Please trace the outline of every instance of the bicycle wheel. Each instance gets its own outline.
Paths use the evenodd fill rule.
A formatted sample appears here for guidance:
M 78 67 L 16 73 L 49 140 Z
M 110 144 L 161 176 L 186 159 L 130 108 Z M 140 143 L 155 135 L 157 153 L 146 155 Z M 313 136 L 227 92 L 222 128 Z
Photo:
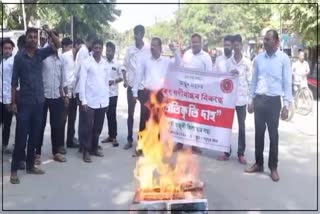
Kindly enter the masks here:
M 296 107 L 297 111 L 296 112 L 302 115 L 307 115 L 312 111 L 313 103 L 313 96 L 311 91 L 307 88 L 302 88 L 302 89 L 298 91 L 297 96 L 296 103 Z

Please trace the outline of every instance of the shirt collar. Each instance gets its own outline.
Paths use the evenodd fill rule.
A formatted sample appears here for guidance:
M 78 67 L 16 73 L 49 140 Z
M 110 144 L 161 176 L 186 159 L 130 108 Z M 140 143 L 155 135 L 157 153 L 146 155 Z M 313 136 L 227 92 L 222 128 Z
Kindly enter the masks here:
M 90 57 L 92 62 L 94 62 L 98 64 L 100 64 L 104 63 L 104 60 L 102 56 L 101 57 L 100 61 L 98 62 L 94 59 L 93 55 L 88 56 Z
M 281 52 L 280 49 L 276 49 L 278 50 L 271 56 L 268 55 L 266 51 L 265 50 L 265 54 L 264 54 L 266 58 L 271 58 L 277 56 L 279 56 L 280 52 Z
M 242 64 L 244 59 L 244 57 L 242 53 L 242 57 L 240 61 L 238 63 L 235 59 L 233 54 L 231 57 L 230 56 L 232 63 L 237 64 Z M 224 57 L 228 59 L 226 56 Z

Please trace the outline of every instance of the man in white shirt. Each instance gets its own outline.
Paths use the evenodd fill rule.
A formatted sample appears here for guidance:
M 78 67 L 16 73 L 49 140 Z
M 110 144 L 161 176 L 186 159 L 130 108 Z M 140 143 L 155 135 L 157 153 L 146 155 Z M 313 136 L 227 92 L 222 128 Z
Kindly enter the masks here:
M 168 45 L 170 49 L 174 54 L 174 60 L 167 57 L 161 56 L 162 48 L 162 43 L 161 39 L 157 37 L 153 37 L 151 41 L 151 57 L 141 60 L 138 66 L 138 72 L 132 90 L 134 99 L 138 99 L 138 93 L 140 93 L 140 102 L 142 107 L 141 110 L 140 127 L 139 131 L 143 131 L 146 127 L 146 123 L 150 116 L 150 110 L 146 106 L 146 102 L 150 101 L 150 97 L 151 93 L 158 93 L 157 96 L 159 103 L 163 97 L 161 90 L 164 86 L 165 79 L 167 74 L 168 70 L 173 67 L 177 67 L 181 64 L 180 54 L 174 46 L 173 44 Z M 141 82 L 143 82 L 144 87 L 144 91 L 138 91 L 138 87 Z
M 212 72 L 212 61 L 210 55 L 206 52 L 202 50 L 202 38 L 200 34 L 194 33 L 191 37 L 191 49 L 188 50 L 184 53 L 183 58 L 183 66 L 195 69 L 199 71 L 200 72 Z
M 68 148 L 78 148 L 79 146 L 78 140 L 74 137 L 75 133 L 75 124 L 77 112 L 77 100 L 75 88 L 76 86 L 76 77 L 77 73 L 76 68 L 76 58 L 78 51 L 79 53 L 80 46 L 84 42 L 80 39 L 76 39 L 74 44 L 70 38 L 64 38 L 62 41 L 62 53 L 61 58 L 62 64 L 63 78 L 64 100 L 65 109 L 63 125 L 64 128 L 68 119 L 67 133 L 67 137 L 66 142 Z M 65 134 L 63 132 L 63 142 L 65 138 Z M 62 155 L 66 153 L 66 151 L 62 151 Z M 74 45 L 72 49 L 72 44 Z
M 12 55 L 13 49 L 15 46 L 13 42 L 9 39 L 2 40 L 2 57 L 0 67 L 1 65 L 0 81 L 1 79 L 0 85 L 1 89 L 0 98 L 1 96 L 0 105 L 0 126 L 3 125 L 2 134 L 2 149 L 5 154 L 11 154 L 12 152 L 8 147 L 10 135 L 10 130 L 12 121 L 13 113 L 11 109 L 11 82 L 13 70 L 13 66 L 14 58 Z
M 308 87 L 307 76 L 310 72 L 310 67 L 308 62 L 304 60 L 305 58 L 305 54 L 303 50 L 300 50 L 299 52 L 299 56 L 297 61 L 293 63 L 292 68 L 293 75 L 294 79 L 294 92 L 295 92 L 301 87 Z
M 195 69 L 200 72 L 212 72 L 213 70 L 212 61 L 210 55 L 206 52 L 202 50 L 202 38 L 200 34 L 194 33 L 191 37 L 191 49 L 190 49 L 184 53 L 183 58 L 183 66 Z M 181 143 L 177 143 L 174 150 L 175 151 L 179 150 L 183 148 L 183 144 Z M 198 147 L 192 146 L 191 149 L 192 147 L 193 152 L 197 153 L 201 153 L 201 151 Z
M 116 112 L 118 97 L 118 84 L 123 81 L 123 76 L 124 68 L 114 57 L 116 46 L 111 42 L 107 42 L 106 44 L 106 48 L 107 66 L 109 70 L 109 106 L 106 112 L 108 122 L 108 126 L 109 136 L 101 142 L 104 143 L 112 143 L 113 146 L 116 147 L 119 145 L 116 139 L 117 135 L 117 121 Z
M 226 67 L 227 71 L 238 77 L 238 82 L 236 102 L 236 110 L 238 121 L 239 130 L 238 133 L 238 151 L 237 153 L 238 157 L 238 161 L 242 164 L 247 164 L 245 157 L 244 159 L 245 145 L 246 147 L 245 138 L 245 127 L 246 111 L 246 107 L 248 103 L 249 95 L 249 87 L 252 75 L 252 64 L 249 58 L 245 57 L 242 53 L 242 38 L 239 34 L 232 37 L 232 46 L 234 51 L 234 55 L 229 58 L 226 63 Z M 231 148 L 229 153 L 225 153 L 217 159 L 219 160 L 228 160 L 231 154 Z
M 227 72 L 227 60 L 231 58 L 232 54 L 232 36 L 230 35 L 226 35 L 224 38 L 224 54 L 216 58 L 214 70 L 217 72 L 221 72 L 223 73 Z
M 41 131 L 40 136 L 39 143 L 36 147 L 35 165 L 41 165 L 41 153 L 43 142 L 44 133 L 46 125 L 48 109 L 50 113 L 51 138 L 53 159 L 58 162 L 66 162 L 66 159 L 62 153 L 60 148 L 63 148 L 63 131 L 64 133 L 63 124 L 64 105 L 63 100 L 63 81 L 62 62 L 56 50 L 54 54 L 48 57 L 43 61 L 42 70 L 42 75 L 44 90 L 44 95 L 45 99 L 43 113 Z M 49 38 L 48 42 L 50 46 L 54 45 L 51 38 Z M 58 33 L 54 31 L 54 35 L 58 36 Z
M 124 149 L 131 149 L 133 142 L 133 133 L 134 115 L 136 100 L 133 99 L 132 89 L 137 73 L 137 67 L 139 61 L 150 57 L 150 48 L 146 46 L 143 40 L 144 35 L 145 31 L 144 27 L 141 25 L 136 25 L 134 31 L 135 45 L 128 48 L 127 52 L 125 57 L 124 64 L 126 71 L 124 75 L 124 86 L 127 87 L 127 91 L 128 113 L 128 118 L 127 122 L 128 128 L 127 144 L 124 147 Z M 143 86 L 141 83 L 138 87 L 138 90 L 141 91 L 143 90 Z M 141 110 L 143 108 L 141 104 Z M 140 116 L 141 119 L 141 113 Z M 141 122 L 140 125 L 141 128 Z
M 91 162 L 90 154 L 99 157 L 103 157 L 102 151 L 98 149 L 98 142 L 103 126 L 105 114 L 109 103 L 109 77 L 108 68 L 106 62 L 102 57 L 103 42 L 100 40 L 95 40 L 92 45 L 93 54 L 86 59 L 81 66 L 79 82 L 79 98 L 81 102 L 79 121 L 79 139 L 82 149 L 84 162 Z

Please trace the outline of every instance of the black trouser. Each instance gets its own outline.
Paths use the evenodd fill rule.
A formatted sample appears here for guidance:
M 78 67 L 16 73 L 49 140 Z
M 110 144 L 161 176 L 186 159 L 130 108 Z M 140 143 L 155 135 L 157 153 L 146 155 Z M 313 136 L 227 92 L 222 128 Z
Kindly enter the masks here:
M 112 138 L 116 138 L 117 136 L 117 121 L 116 112 L 118 96 L 114 96 L 109 98 L 109 104 L 108 108 L 106 112 L 108 123 L 108 127 L 109 137 Z
M 16 137 L 16 141 L 12 157 L 11 171 L 17 171 L 19 167 L 19 162 L 24 160 L 24 154 L 27 140 L 28 138 L 27 152 L 27 156 L 26 161 L 27 169 L 34 167 L 35 148 L 39 143 L 41 125 L 42 121 L 43 103 L 38 104 L 18 104 L 17 122 Z
M 150 111 L 146 105 L 146 103 L 150 100 L 150 96 L 151 92 L 148 90 L 139 90 L 138 93 L 138 97 L 141 107 L 140 116 L 139 131 L 143 131 L 144 130 L 146 126 L 146 122 L 147 122 L 150 116 Z
M 236 110 L 238 122 L 239 131 L 238 132 L 238 153 L 237 151 L 238 157 L 244 155 L 246 145 L 245 140 L 245 128 L 246 110 L 246 105 L 242 106 L 236 106 Z M 230 152 L 225 152 L 225 155 L 229 157 L 231 154 L 231 145 L 230 148 Z
M 103 126 L 105 114 L 107 110 L 107 107 L 103 108 L 95 109 L 88 107 L 88 111 L 80 111 L 79 118 L 79 141 L 83 151 L 96 151 L 98 148 L 98 142 Z
M 77 102 L 78 102 L 77 98 L 72 96 L 73 97 L 69 99 L 69 106 L 66 108 L 65 108 L 63 124 L 63 130 L 65 130 L 65 126 L 68 119 L 67 133 L 67 137 L 66 144 L 68 145 L 72 145 L 75 134 L 75 124 L 77 113 Z M 63 145 L 64 147 L 65 132 L 63 132 L 63 137 L 62 135 L 63 141 Z
M 43 143 L 43 138 L 46 125 L 47 117 L 47 113 L 49 109 L 50 115 L 51 138 L 52 146 L 52 153 L 54 156 L 57 152 L 58 154 L 58 149 L 64 145 L 63 140 L 63 131 L 64 133 L 63 124 L 64 104 L 62 98 L 52 99 L 47 99 L 46 97 L 43 110 L 42 125 L 41 129 L 39 145 L 36 148 L 36 153 L 37 155 L 41 155 L 41 150 Z
M 269 160 L 268 165 L 271 170 L 277 168 L 278 158 L 278 137 L 279 139 L 278 132 L 279 120 L 281 108 L 281 101 L 280 96 L 273 97 L 262 95 L 257 95 L 254 99 L 254 108 L 255 130 L 255 154 L 256 162 L 259 166 L 263 166 L 264 160 L 263 161 L 264 141 L 264 137 L 266 128 L 266 124 L 268 128 L 270 142 L 269 155 Z
M 127 122 L 128 130 L 128 135 L 127 140 L 131 142 L 133 141 L 133 133 L 134 115 L 135 107 L 136 103 L 134 101 L 133 103 L 133 98 L 132 87 L 129 86 L 127 89 L 127 94 L 128 112 L 128 118 Z M 139 90 L 138 93 L 142 94 L 141 93 L 142 90 Z M 141 117 L 140 119 L 140 125 L 141 123 Z M 141 112 L 142 110 L 143 106 L 142 108 L 141 106 Z M 137 99 L 141 100 L 139 98 Z M 139 97 L 139 95 L 137 96 Z
M 12 121 L 13 113 L 9 111 L 8 110 L 5 105 L 6 104 L 0 103 L 0 120 L 1 118 L 0 127 L 3 123 L 2 138 L 2 146 L 8 146 L 9 142 L 10 134 L 10 130 Z

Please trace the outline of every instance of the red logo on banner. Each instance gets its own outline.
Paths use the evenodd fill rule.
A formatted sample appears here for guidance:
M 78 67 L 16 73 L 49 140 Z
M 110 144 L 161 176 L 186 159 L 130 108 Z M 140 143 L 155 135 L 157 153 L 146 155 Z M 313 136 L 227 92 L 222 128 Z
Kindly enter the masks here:
M 232 80 L 228 79 L 224 79 L 221 83 L 220 85 L 221 89 L 224 93 L 231 93 L 233 90 L 233 84 Z

